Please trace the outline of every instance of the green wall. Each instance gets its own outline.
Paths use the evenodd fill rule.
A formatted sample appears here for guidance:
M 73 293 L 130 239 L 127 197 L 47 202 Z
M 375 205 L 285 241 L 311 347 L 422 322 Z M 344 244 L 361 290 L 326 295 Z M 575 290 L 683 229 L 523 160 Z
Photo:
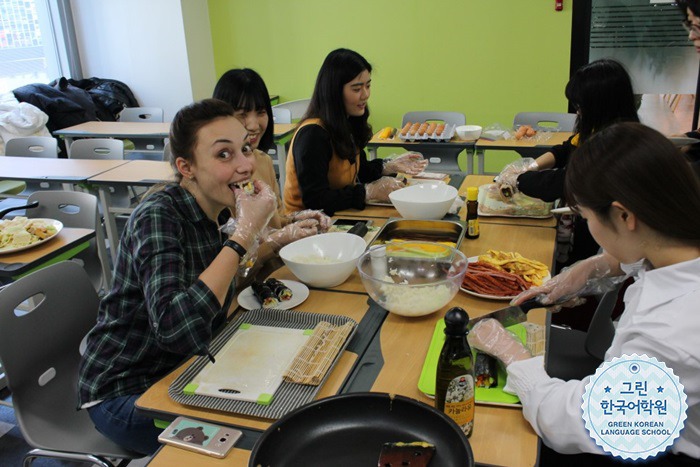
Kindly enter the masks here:
M 261 74 L 272 94 L 279 94 L 282 102 L 310 96 L 318 69 L 328 52 L 339 47 L 347 47 L 359 52 L 373 65 L 371 107 L 371 123 L 376 131 L 384 126 L 400 126 L 403 113 L 412 110 L 446 110 L 464 112 L 468 123 L 485 126 L 495 123 L 511 125 L 514 114 L 520 111 L 567 111 L 564 87 L 568 79 L 571 24 L 571 2 L 565 2 L 565 11 L 555 12 L 552 0 L 444 0 L 440 2 L 409 0 L 208 0 L 216 73 L 217 77 L 230 68 L 251 67 Z M 518 156 L 510 152 L 492 151 L 487 156 L 487 170 L 493 171 Z

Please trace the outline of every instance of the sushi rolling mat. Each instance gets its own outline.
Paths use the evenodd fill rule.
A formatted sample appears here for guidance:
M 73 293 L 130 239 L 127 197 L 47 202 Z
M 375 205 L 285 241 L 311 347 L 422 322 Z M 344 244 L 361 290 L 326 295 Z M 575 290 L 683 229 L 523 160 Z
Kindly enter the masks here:
M 436 324 L 435 328 L 421 373 L 418 384 L 418 388 L 425 394 L 434 398 L 436 380 L 437 366 L 440 354 L 445 338 L 444 329 L 445 327 L 444 320 L 440 319 Z M 498 367 L 498 385 L 494 388 L 476 388 L 475 395 L 476 402 L 480 403 L 498 405 L 508 405 L 519 406 L 520 402 L 517 396 L 506 393 L 502 390 L 506 382 L 507 375 L 503 367 L 499 362 Z M 521 324 L 517 324 L 506 328 L 513 333 L 524 343 L 526 339 L 527 331 Z

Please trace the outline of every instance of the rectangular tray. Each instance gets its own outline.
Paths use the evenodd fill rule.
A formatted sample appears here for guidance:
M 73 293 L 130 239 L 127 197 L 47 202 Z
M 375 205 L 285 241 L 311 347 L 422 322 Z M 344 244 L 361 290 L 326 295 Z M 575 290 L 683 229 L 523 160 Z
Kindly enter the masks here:
M 466 228 L 462 221 L 450 220 L 418 220 L 398 218 L 390 218 L 384 225 L 370 245 L 382 244 L 392 240 L 401 239 L 416 241 L 441 242 L 445 241 L 455 243 L 458 249 L 465 235 Z
M 313 386 L 284 382 L 278 388 L 270 405 L 261 405 L 255 402 L 233 400 L 203 395 L 184 393 L 185 388 L 210 360 L 205 356 L 200 356 L 168 387 L 168 395 L 176 402 L 191 406 L 259 417 L 274 420 L 299 407 L 311 402 L 328 377 L 357 330 L 357 323 L 349 317 L 288 310 L 278 310 L 262 308 L 246 312 L 226 326 L 222 332 L 212 341 L 209 350 L 215 357 L 243 323 L 295 329 L 312 329 L 321 321 L 327 321 L 337 327 L 351 321 L 355 326 L 338 353 L 321 383 L 317 386 Z

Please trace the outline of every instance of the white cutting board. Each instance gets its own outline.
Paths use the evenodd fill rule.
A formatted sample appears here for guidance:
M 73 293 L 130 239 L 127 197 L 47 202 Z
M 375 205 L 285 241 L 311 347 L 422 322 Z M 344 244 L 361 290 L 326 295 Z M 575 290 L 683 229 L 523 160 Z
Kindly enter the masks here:
M 216 354 L 215 363 L 209 362 L 185 388 L 183 392 L 222 398 L 255 402 L 264 405 L 269 405 L 276 390 L 282 382 L 283 375 L 300 349 L 307 341 L 311 334 L 309 330 L 242 324 L 224 347 Z

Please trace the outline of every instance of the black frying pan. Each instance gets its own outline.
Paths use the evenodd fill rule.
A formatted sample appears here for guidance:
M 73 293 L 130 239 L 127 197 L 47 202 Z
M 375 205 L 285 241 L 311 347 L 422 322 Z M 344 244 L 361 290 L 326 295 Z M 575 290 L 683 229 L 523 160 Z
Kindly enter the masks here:
M 10 212 L 17 210 L 25 209 L 30 209 L 35 208 L 39 206 L 39 202 L 38 201 L 34 201 L 34 202 L 24 205 L 17 206 L 8 208 L 1 210 L 0 211 L 0 219 L 1 219 L 7 214 Z
M 314 467 L 318 466 L 349 467 L 376 467 L 383 442 L 428 441 L 437 447 L 430 467 L 451 466 L 474 466 L 474 461 L 469 442 L 461 430 L 451 419 L 431 406 L 406 397 L 381 393 L 351 393 L 319 400 L 295 410 L 277 421 L 266 430 L 254 446 L 248 467 Z

